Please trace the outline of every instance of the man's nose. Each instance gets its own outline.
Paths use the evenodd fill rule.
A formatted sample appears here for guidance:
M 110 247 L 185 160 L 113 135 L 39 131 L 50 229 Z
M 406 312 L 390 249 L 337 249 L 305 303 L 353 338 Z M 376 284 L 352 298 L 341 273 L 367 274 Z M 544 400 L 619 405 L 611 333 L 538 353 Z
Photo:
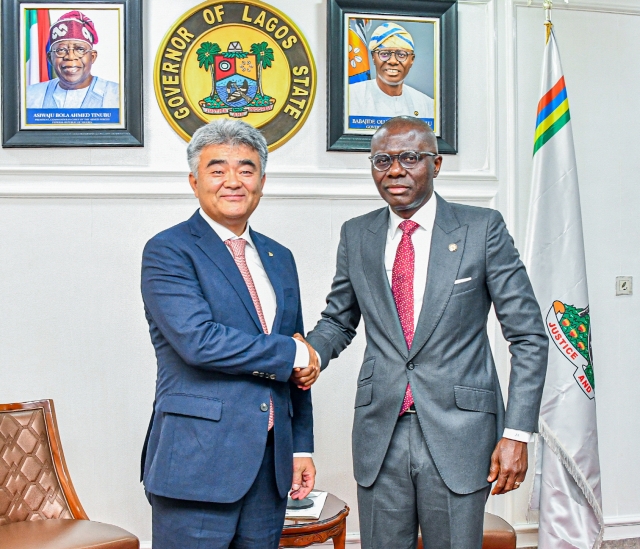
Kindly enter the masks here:
M 394 156 L 392 159 L 392 163 L 387 173 L 390 177 L 397 177 L 402 176 L 406 174 L 406 170 L 400 162 L 398 157 Z
M 235 173 L 231 172 L 226 176 L 225 183 L 224 182 L 225 187 L 230 188 L 237 188 L 241 186 L 239 179 Z

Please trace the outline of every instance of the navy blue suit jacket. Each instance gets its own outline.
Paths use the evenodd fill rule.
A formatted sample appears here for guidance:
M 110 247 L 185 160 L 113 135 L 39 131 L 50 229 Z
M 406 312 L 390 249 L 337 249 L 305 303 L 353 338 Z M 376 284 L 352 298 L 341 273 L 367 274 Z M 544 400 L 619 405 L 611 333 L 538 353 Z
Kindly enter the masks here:
M 296 351 L 292 335 L 303 330 L 298 278 L 294 258 L 289 250 L 261 234 L 251 231 L 251 236 L 276 295 L 277 311 L 271 334 L 264 334 L 255 308 L 243 278 L 226 246 L 197 211 L 189 220 L 156 235 L 145 246 L 142 263 L 142 294 L 158 365 L 155 411 L 143 456 L 143 479 L 147 490 L 153 494 L 180 499 L 223 503 L 237 501 L 249 490 L 261 465 L 268 429 L 268 413 L 263 410 L 272 398 L 275 414 L 274 440 L 278 491 L 283 498 L 291 487 L 293 452 L 313 452 L 313 423 L 310 391 L 302 391 L 289 381 Z

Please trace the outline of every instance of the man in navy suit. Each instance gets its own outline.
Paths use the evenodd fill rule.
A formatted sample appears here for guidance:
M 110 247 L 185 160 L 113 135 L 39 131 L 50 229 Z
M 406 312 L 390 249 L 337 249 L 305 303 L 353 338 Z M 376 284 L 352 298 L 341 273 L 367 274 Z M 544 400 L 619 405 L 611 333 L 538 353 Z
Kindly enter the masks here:
M 195 132 L 187 151 L 191 172 L 188 179 L 201 207 L 190 219 L 156 235 L 145 246 L 142 264 L 142 294 L 158 365 L 154 412 L 143 454 L 143 480 L 153 511 L 153 549 L 277 549 L 282 529 L 289 489 L 295 499 L 304 498 L 314 486 L 312 403 L 309 387 L 319 373 L 318 359 L 299 335 L 303 330 L 299 285 L 295 263 L 291 251 L 249 227 L 248 220 L 262 198 L 268 149 L 263 134 L 246 123 L 227 119 L 210 123 Z

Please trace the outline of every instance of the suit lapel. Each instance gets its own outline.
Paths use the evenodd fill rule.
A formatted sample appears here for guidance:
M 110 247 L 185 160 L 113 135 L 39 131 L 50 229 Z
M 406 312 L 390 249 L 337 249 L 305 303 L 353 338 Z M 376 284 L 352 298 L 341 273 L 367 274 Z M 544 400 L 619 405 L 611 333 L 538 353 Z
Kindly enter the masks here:
M 387 235 L 389 223 L 389 215 L 388 208 L 384 208 L 367 229 L 364 233 L 362 243 L 362 265 L 370 290 L 372 298 L 390 341 L 402 356 L 406 357 L 408 352 L 397 310 L 386 272 L 384 261 Z
M 459 268 L 464 251 L 464 246 L 468 227 L 460 225 L 449 204 L 436 194 L 437 202 L 437 211 L 432 236 L 426 287 L 421 310 L 408 359 L 413 358 L 427 342 L 438 323 L 448 303 Z M 456 248 L 452 251 L 450 244 L 455 244 Z
M 276 310 L 276 314 L 271 331 L 271 333 L 279 333 L 284 305 L 284 294 L 281 279 L 282 276 L 280 270 L 281 265 L 280 260 L 283 258 L 277 258 L 273 255 L 268 255 L 271 253 L 261 235 L 250 229 L 251 237 L 255 245 L 264 268 L 275 293 L 277 306 Z
M 234 291 L 238 294 L 257 327 L 262 333 L 262 327 L 252 299 L 245 282 L 232 256 L 227 247 L 217 234 L 207 223 L 202 217 L 198 210 L 189 221 L 192 234 L 196 237 L 196 244 L 210 259 L 227 279 Z

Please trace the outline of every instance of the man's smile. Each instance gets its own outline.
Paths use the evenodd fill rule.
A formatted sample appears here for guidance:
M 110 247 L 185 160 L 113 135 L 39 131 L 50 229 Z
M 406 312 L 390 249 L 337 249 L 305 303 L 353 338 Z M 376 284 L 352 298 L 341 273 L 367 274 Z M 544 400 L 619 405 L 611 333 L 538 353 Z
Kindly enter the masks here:
M 74 74 L 83 70 L 83 67 L 79 65 L 62 65 L 61 69 L 66 73 Z

